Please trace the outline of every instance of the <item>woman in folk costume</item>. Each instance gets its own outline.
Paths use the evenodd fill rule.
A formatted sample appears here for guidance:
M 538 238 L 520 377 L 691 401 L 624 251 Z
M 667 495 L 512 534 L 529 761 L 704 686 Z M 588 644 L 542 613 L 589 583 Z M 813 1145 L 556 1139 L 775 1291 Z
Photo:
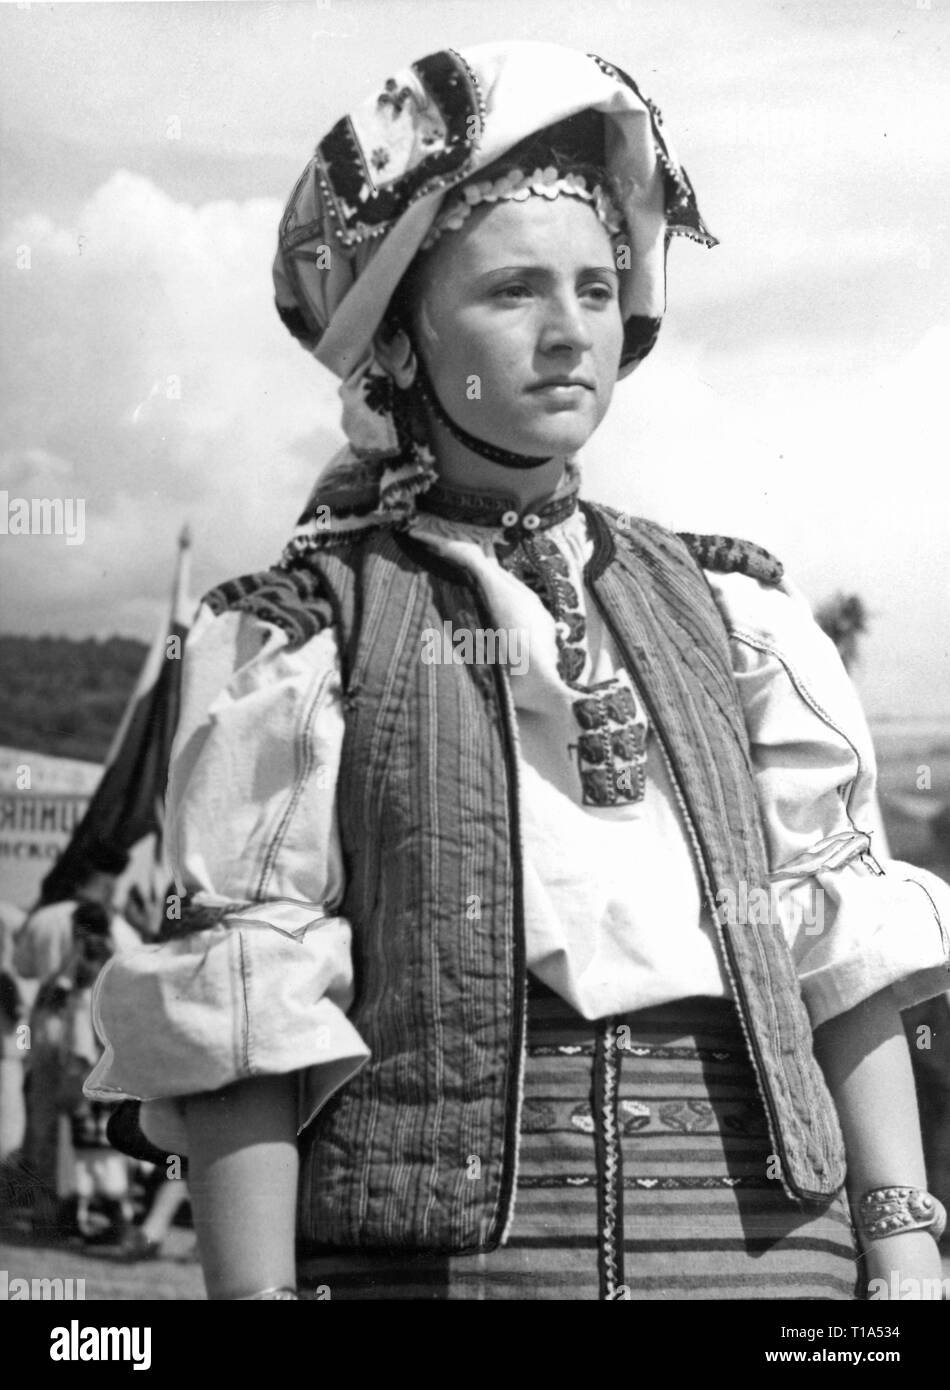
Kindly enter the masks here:
M 656 111 L 622 70 L 597 57 L 547 44 L 506 43 L 433 53 L 394 77 L 326 135 L 295 187 L 281 223 L 275 271 L 278 311 L 293 334 L 340 378 L 347 446 L 321 478 L 279 565 L 212 590 L 192 631 L 169 793 L 169 836 L 186 905 L 180 939 L 113 961 L 98 988 L 98 1022 L 108 1047 L 88 1092 L 142 1098 L 142 1127 L 153 1141 L 189 1157 L 202 1260 L 211 1297 L 618 1298 L 853 1297 L 867 1277 L 939 1277 L 940 1204 L 926 1192 L 911 1071 L 898 1008 L 946 989 L 950 891 L 934 876 L 871 856 L 874 759 L 864 719 L 835 652 L 773 556 L 750 543 L 674 532 L 579 498 L 579 451 L 605 415 L 615 383 L 651 351 L 665 306 L 665 255 L 672 233 L 713 245 Z

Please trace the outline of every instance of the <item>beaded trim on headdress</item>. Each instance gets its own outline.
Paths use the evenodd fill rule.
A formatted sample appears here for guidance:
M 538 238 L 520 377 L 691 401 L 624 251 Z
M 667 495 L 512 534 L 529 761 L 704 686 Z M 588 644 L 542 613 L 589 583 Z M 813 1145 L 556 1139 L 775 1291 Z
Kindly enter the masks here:
M 588 202 L 610 235 L 615 235 L 623 230 L 622 217 L 600 184 L 589 190 L 583 175 L 572 171 L 561 177 L 553 165 L 543 169 L 537 168 L 529 175 L 519 168 L 514 168 L 494 182 L 488 180 L 466 184 L 459 198 L 452 200 L 440 211 L 421 247 L 423 251 L 429 249 L 446 230 L 459 230 L 477 205 L 507 200 L 525 201 L 531 196 L 542 196 L 551 200 L 563 194 Z

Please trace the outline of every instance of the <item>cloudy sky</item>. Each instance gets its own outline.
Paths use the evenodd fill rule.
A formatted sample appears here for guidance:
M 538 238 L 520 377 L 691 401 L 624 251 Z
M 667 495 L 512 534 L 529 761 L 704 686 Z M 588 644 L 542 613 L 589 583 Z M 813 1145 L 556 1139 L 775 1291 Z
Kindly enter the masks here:
M 680 239 L 670 253 L 668 318 L 654 356 L 618 389 L 610 415 L 584 452 L 585 492 L 683 529 L 745 534 L 774 550 L 814 603 L 840 588 L 861 592 L 874 616 L 857 681 L 871 715 L 950 715 L 950 494 L 946 416 L 950 371 L 948 0 L 540 0 L 317 0 L 313 3 L 159 3 L 0 5 L 0 487 L 12 496 L 85 498 L 86 542 L 0 536 L 0 628 L 8 632 L 151 636 L 170 578 L 178 529 L 187 518 L 195 537 L 195 589 L 272 562 L 339 434 L 335 383 L 285 333 L 272 308 L 270 270 L 281 206 L 316 141 L 345 110 L 395 70 L 432 49 L 508 37 L 556 40 L 597 52 L 628 69 L 658 104 L 720 246 L 710 251 Z

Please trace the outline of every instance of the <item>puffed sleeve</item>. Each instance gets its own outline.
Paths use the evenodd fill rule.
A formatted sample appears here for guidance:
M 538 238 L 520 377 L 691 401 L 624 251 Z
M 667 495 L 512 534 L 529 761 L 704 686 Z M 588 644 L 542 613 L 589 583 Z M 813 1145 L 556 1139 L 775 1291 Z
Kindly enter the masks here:
M 887 857 L 879 842 L 875 755 L 867 723 L 855 690 L 834 645 L 815 622 L 806 599 L 789 579 L 774 586 L 740 573 L 706 573 L 729 631 L 733 666 L 746 719 L 769 856 L 773 899 L 797 966 L 803 997 L 815 1027 L 890 985 L 901 1009 L 950 989 L 950 887 L 937 875 Z
M 299 1085 L 298 1131 L 303 1129 L 326 1100 L 366 1062 L 369 1050 L 346 1016 L 353 999 L 350 923 L 336 911 L 345 890 L 335 811 L 335 788 L 343 730 L 338 649 L 332 625 L 294 639 L 278 621 L 238 607 L 217 613 L 203 604 L 189 636 L 184 659 L 181 714 L 171 755 L 166 810 L 166 846 L 183 906 L 181 930 L 173 939 L 114 956 L 96 983 L 93 1015 L 105 1050 L 84 1089 L 97 1100 L 141 1099 L 141 1126 L 150 1140 L 170 1152 L 187 1152 L 178 1099 L 253 1076 L 296 1072 Z

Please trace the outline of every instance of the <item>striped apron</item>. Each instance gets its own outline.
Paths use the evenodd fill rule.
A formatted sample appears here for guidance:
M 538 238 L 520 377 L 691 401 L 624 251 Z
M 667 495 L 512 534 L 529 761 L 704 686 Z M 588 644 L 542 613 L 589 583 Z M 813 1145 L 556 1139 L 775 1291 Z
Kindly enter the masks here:
M 506 1244 L 489 1253 L 441 1256 L 408 1252 L 311 1252 L 299 1260 L 300 1297 L 340 1299 L 592 1300 L 851 1299 L 858 1297 L 856 1252 L 847 1200 L 843 1191 L 824 1206 L 800 1207 L 785 1197 L 772 1159 L 765 1118 L 735 1008 L 729 1001 L 698 998 L 594 1022 L 583 1019 L 556 995 L 531 980 L 516 1206 Z

